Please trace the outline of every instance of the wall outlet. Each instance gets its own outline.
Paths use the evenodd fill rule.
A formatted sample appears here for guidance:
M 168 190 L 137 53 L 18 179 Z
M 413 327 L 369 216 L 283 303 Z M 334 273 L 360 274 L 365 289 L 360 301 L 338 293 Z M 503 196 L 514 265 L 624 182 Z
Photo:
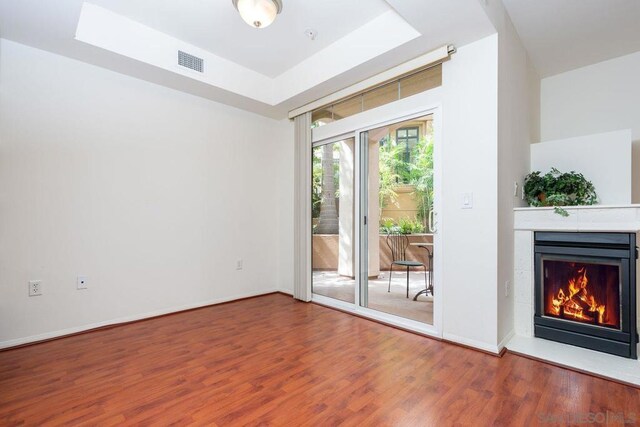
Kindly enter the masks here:
M 88 288 L 88 281 L 86 276 L 78 276 L 77 279 L 77 289 L 79 290 Z
M 30 297 L 34 296 L 38 296 L 42 295 L 42 281 L 40 280 L 30 280 L 29 283 L 28 289 L 28 293 Z
M 243 261 L 242 259 L 238 259 L 236 263 L 236 270 L 242 270 L 243 268 Z
M 511 284 L 509 280 L 506 280 L 504 286 L 505 297 L 509 297 L 509 296 L 511 292 Z

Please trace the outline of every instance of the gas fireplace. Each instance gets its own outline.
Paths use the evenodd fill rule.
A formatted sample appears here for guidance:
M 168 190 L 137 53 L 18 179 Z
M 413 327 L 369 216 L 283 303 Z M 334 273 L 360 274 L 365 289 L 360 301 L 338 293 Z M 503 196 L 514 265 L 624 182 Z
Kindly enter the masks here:
M 636 282 L 636 235 L 627 233 L 535 232 L 535 307 L 534 330 L 535 336 L 630 358 L 637 359 Z

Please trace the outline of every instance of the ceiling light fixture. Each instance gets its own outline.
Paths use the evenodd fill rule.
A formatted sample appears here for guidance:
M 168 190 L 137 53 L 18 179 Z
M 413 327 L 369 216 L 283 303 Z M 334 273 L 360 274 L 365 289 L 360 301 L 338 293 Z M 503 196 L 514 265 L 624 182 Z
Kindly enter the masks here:
M 245 22 L 255 28 L 264 28 L 271 24 L 282 10 L 282 0 L 232 0 L 233 5 L 238 11 Z

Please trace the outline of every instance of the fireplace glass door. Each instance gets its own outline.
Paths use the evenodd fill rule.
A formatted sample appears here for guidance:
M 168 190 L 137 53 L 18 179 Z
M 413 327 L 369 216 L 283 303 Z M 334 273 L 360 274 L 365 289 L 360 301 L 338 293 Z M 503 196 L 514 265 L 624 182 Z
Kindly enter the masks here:
M 578 257 L 571 259 L 561 256 L 544 255 L 542 259 L 542 298 L 543 316 L 585 324 L 620 330 L 622 325 L 621 317 L 622 313 L 621 304 L 621 263 L 608 260 L 589 260 Z
M 638 338 L 636 326 L 636 233 L 542 232 L 535 232 L 534 258 L 535 270 L 535 300 L 534 335 L 538 337 L 625 357 L 636 359 Z

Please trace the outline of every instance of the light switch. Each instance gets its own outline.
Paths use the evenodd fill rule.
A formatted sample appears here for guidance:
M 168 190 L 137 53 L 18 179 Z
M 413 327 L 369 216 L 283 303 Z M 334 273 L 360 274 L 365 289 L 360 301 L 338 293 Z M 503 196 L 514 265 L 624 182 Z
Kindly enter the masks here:
M 462 204 L 461 208 L 464 209 L 471 209 L 473 206 L 473 193 L 463 193 L 462 198 Z

